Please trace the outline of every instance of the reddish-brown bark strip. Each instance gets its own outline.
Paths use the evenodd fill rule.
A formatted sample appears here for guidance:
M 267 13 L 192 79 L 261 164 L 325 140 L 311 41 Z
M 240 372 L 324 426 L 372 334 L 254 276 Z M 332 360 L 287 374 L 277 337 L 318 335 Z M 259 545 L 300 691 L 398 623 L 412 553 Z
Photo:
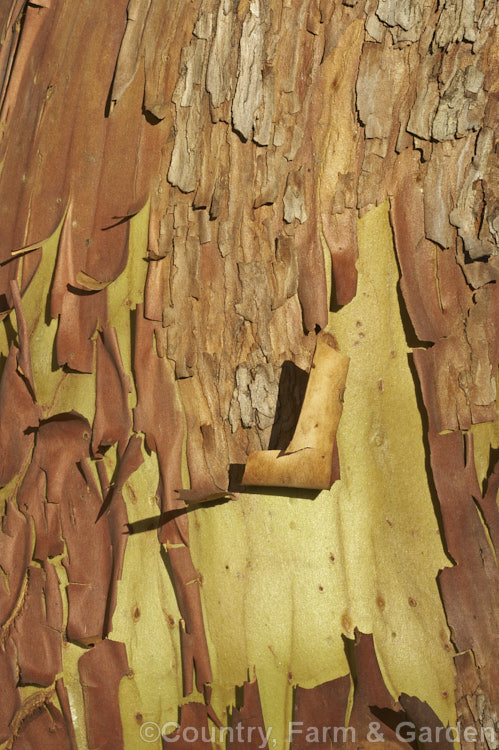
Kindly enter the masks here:
M 72 717 L 68 693 L 64 683 L 63 677 L 56 680 L 56 692 L 62 712 L 67 733 L 70 743 L 71 750 L 78 750 L 75 732 Z
M 129 222 L 123 219 L 108 218 L 107 210 L 105 214 L 108 223 L 106 227 L 104 218 L 93 228 L 92 236 L 84 241 L 88 246 L 82 266 L 76 273 L 77 288 L 88 290 L 102 289 L 116 279 L 125 269 L 128 258 Z
M 147 447 L 157 453 L 160 475 L 158 496 L 164 521 L 158 533 L 159 541 L 167 545 L 174 586 L 181 615 L 181 641 L 184 687 L 184 694 L 188 695 L 193 689 L 195 669 L 197 690 L 208 691 L 212 678 L 201 607 L 198 574 L 193 565 L 188 543 L 188 527 L 186 514 L 179 515 L 174 512 L 185 508 L 185 504 L 179 499 L 176 490 L 182 485 L 181 468 L 181 455 L 184 430 L 182 408 L 171 367 L 165 356 L 161 357 L 154 350 L 155 323 L 143 317 L 143 307 L 138 305 L 137 312 L 134 367 L 137 387 L 137 405 L 134 411 L 134 429 L 145 433 Z M 156 401 L 157 394 L 161 394 L 163 410 L 159 411 Z
M 346 748 L 353 748 L 366 742 L 376 748 L 397 748 L 404 747 L 403 743 L 397 739 L 395 731 L 385 724 L 382 729 L 384 740 L 379 742 L 368 742 L 368 735 L 375 738 L 376 735 L 369 735 L 371 722 L 379 721 L 377 712 L 386 710 L 394 714 L 399 708 L 399 704 L 389 693 L 384 683 L 376 655 L 373 636 L 361 633 L 357 633 L 354 647 L 355 673 L 354 696 L 352 709 L 349 720 L 349 725 L 354 731 L 353 739 L 350 735 L 346 744 Z
M 96 411 L 93 425 L 92 444 L 92 451 L 95 457 L 105 448 L 118 442 L 118 453 L 121 457 L 127 445 L 132 423 L 130 409 L 128 403 L 128 395 L 131 391 L 131 382 L 124 369 L 119 346 L 117 334 L 114 328 L 109 327 L 103 329 L 97 338 L 96 391 Z
M 306 750 L 309 746 L 307 739 L 314 740 L 314 746 L 319 750 L 329 750 L 333 741 L 333 747 L 339 747 L 341 742 L 347 735 L 342 733 L 341 729 L 346 727 L 347 708 L 351 685 L 350 675 L 347 675 L 308 689 L 297 686 L 294 693 L 293 714 L 293 723 L 296 730 L 292 738 L 291 750 Z M 339 731 L 335 732 L 336 727 Z
M 97 464 L 97 467 L 101 484 L 102 494 L 105 500 L 99 516 L 110 507 L 115 498 L 122 498 L 122 491 L 125 484 L 135 471 L 139 469 L 144 460 L 142 452 L 142 439 L 140 435 L 135 434 L 130 437 L 124 452 L 119 461 L 118 470 L 115 481 L 111 488 L 104 463 L 100 460 Z
M 219 723 L 211 708 L 201 703 L 191 702 L 181 706 L 179 727 L 172 733 L 167 735 L 167 738 L 163 737 L 162 744 L 163 749 L 170 747 L 172 742 L 182 750 L 189 748 L 196 750 L 208 750 L 213 747 L 211 740 L 212 735 L 216 740 L 216 728 Z M 209 717 L 213 723 L 209 722 Z
M 8 85 L 4 90 L 0 118 L 2 125 L 9 135 L 9 148 L 6 152 L 5 175 L 0 189 L 2 208 L 2 223 L 5 229 L 2 259 L 6 260 L 10 251 L 33 242 L 24 225 L 31 208 L 31 191 L 37 192 L 36 178 L 38 170 L 37 160 L 31 158 L 36 152 L 33 141 L 37 141 L 37 118 L 44 112 L 42 103 L 45 99 L 46 88 L 40 97 L 43 86 L 42 81 L 38 81 L 38 91 L 34 98 L 39 106 L 33 106 L 33 99 L 20 95 L 28 80 L 33 81 L 34 72 L 38 70 L 56 13 L 55 4 L 50 7 L 38 7 L 30 3 L 25 3 L 23 25 L 17 44 L 9 62 L 10 67 Z M 47 201 L 47 213 L 45 217 L 40 216 L 43 227 L 41 235 L 33 241 L 43 241 L 55 228 L 54 213 L 57 209 L 55 202 Z M 8 216 L 8 201 L 13 198 L 20 211 Z M 19 127 L 18 117 L 22 117 L 23 127 Z M 29 105 L 33 108 L 30 116 L 25 118 L 29 111 Z M 24 174 L 24 181 L 18 178 Z M 56 190 L 58 182 L 54 179 Z M 4 144 L 1 151 L 5 151 Z
M 494 667 L 490 660 L 490 650 L 496 636 L 496 614 L 498 583 L 497 566 L 474 498 L 481 497 L 474 464 L 472 433 L 463 436 L 458 432 L 438 436 L 431 428 L 429 433 L 431 465 L 439 498 L 447 547 L 455 565 L 442 571 L 438 579 L 454 644 L 459 651 L 471 650 L 478 666 L 481 680 L 492 703 L 497 692 Z M 471 537 L 475 543 L 470 544 Z
M 481 682 L 481 676 L 474 659 L 471 650 L 455 655 L 455 663 L 457 675 L 455 696 L 458 722 L 463 728 L 477 726 L 476 740 L 467 741 L 468 738 L 462 737 L 461 744 L 463 750 L 487 750 L 494 739 L 494 722 L 495 706 L 491 705 L 485 687 Z
M 57 504 L 60 508 L 62 536 L 66 541 L 68 556 L 64 561 L 69 580 L 67 591 L 69 606 L 67 629 L 68 639 L 83 643 L 94 642 L 104 636 L 107 601 L 112 574 L 112 543 L 107 518 L 97 520 L 102 502 L 100 493 L 91 473 L 80 468 L 89 457 L 91 432 L 88 421 L 76 413 L 59 415 L 41 424 L 37 432 L 35 448 L 31 464 L 20 491 L 21 508 L 38 521 L 35 530 L 42 540 L 35 554 L 41 557 L 60 553 L 60 535 L 57 526 L 52 533 L 45 523 L 46 514 L 40 505 Z
M 189 695 L 194 689 L 194 673 L 196 687 L 199 692 L 204 692 L 206 698 L 209 702 L 211 691 L 212 674 L 201 606 L 199 572 L 194 568 L 189 547 L 175 547 L 168 550 L 168 557 L 171 567 L 174 587 L 181 616 L 180 627 L 184 695 Z
M 4 366 L 0 383 L 0 486 L 6 485 L 22 470 L 33 444 L 32 428 L 36 427 L 41 414 L 40 410 L 33 400 L 33 396 L 24 377 L 18 372 L 19 349 L 12 343 Z
M 160 471 L 160 481 L 157 493 L 162 513 L 181 509 L 185 506 L 177 497 L 175 490 L 182 486 L 181 469 L 181 459 L 183 436 L 183 420 L 182 409 L 172 369 L 166 357 L 161 357 L 155 350 L 155 340 L 156 324 L 143 316 L 143 308 L 140 304 L 137 308 L 134 360 L 134 370 L 137 392 L 137 405 L 134 410 L 134 430 L 145 434 L 146 444 L 149 450 L 156 452 Z M 186 516 L 179 516 L 163 525 L 158 537 L 162 543 L 187 543 L 188 533 Z M 159 393 L 163 410 L 159 408 Z
M 412 725 L 409 729 L 411 730 L 411 737 L 415 730 L 424 742 L 424 747 L 430 750 L 452 750 L 454 743 L 446 736 L 445 729 L 438 717 L 428 704 L 420 700 L 416 697 L 402 693 L 399 698 L 399 701 L 406 714 L 403 720 Z M 405 736 L 401 727 L 400 729 L 401 736 Z
M 334 278 L 334 288 L 333 293 L 335 306 L 343 306 L 349 303 L 356 295 L 358 275 L 356 265 L 358 258 L 357 231 L 356 226 L 357 218 L 354 212 L 350 210 L 333 216 L 322 216 L 325 238 L 331 250 L 332 266 Z
M 20 724 L 19 731 L 12 744 L 12 750 L 75 750 L 61 713 L 51 702 L 46 702 L 32 711 Z
M 298 261 L 299 271 L 298 294 L 303 311 L 303 319 L 306 332 L 321 330 L 327 325 L 328 313 L 327 287 L 323 252 L 318 231 L 317 205 L 318 201 L 318 185 L 317 174 L 308 167 L 304 184 L 305 204 L 309 213 L 305 222 L 299 224 L 295 229 L 295 238 L 298 248 Z M 313 144 L 311 138 L 303 148 L 302 157 L 304 164 L 313 164 Z
M 32 430 L 38 423 L 41 411 L 35 400 L 35 395 L 31 361 L 28 329 L 22 306 L 17 280 L 13 279 L 10 283 L 10 295 L 16 314 L 19 344 L 19 348 L 11 345 L 0 383 L 0 485 L 6 485 L 22 468 L 33 443 Z
M 10 723 L 16 712 L 21 707 L 21 694 L 17 686 L 16 653 L 14 645 L 10 639 L 7 643 L 0 646 L 0 742 L 7 740 L 11 734 Z
M 90 373 L 94 372 L 95 346 L 93 338 L 98 328 L 107 325 L 107 301 L 106 290 L 85 293 L 73 291 L 67 289 L 63 299 L 56 338 L 57 363 L 59 367 L 66 365 L 72 370 L 85 373 Z
M 48 561 L 43 569 L 31 566 L 28 570 L 28 584 L 26 598 L 21 612 L 16 619 L 12 633 L 13 642 L 16 646 L 20 685 L 36 684 L 45 687 L 52 685 L 57 675 L 62 672 L 62 657 L 61 653 L 63 620 L 62 603 L 57 575 L 53 566 Z
M 112 547 L 112 564 L 110 588 L 108 595 L 105 626 L 105 633 L 109 633 L 112 629 L 112 618 L 116 605 L 117 600 L 118 584 L 122 576 L 124 557 L 129 534 L 127 509 L 122 493 L 123 487 L 128 479 L 143 464 L 142 445 L 142 440 L 140 436 L 134 434 L 130 439 L 120 461 L 114 486 L 109 489 L 109 482 L 101 471 L 102 494 L 105 499 L 99 514 L 99 518 L 105 513 L 109 527 Z
M 90 750 L 119 750 L 124 747 L 118 696 L 119 686 L 121 679 L 129 674 L 129 670 L 125 644 L 107 639 L 90 648 L 78 661 L 79 673 L 83 691 L 87 737 Z
M 0 49 L 0 102 L 4 102 L 5 93 L 8 85 L 13 62 L 17 48 L 19 39 L 19 20 L 24 0 L 16 0 L 11 3 L 4 3 L 1 8 L 0 13 L 0 26 L 4 39 L 4 43 Z
M 18 370 L 25 379 L 36 401 L 31 362 L 28 326 L 25 318 L 22 306 L 21 297 L 17 280 L 10 281 L 12 299 L 16 315 L 19 344 L 19 352 L 17 360 Z
M 417 153 L 406 150 L 403 155 L 404 160 L 396 191 L 391 198 L 391 219 L 394 232 L 395 246 L 401 270 L 400 287 L 416 334 L 420 341 L 435 342 L 451 333 L 460 320 L 455 310 L 440 308 L 438 280 L 436 276 L 436 254 L 441 252 L 435 245 L 427 240 L 424 233 L 424 215 L 423 194 L 418 176 L 419 172 Z
M 19 512 L 13 500 L 9 500 L 2 520 L 0 534 L 0 565 L 2 572 L 0 579 L 0 646 L 4 644 L 8 636 L 13 619 L 23 604 L 24 590 L 29 564 L 31 560 L 32 540 L 31 526 L 23 514 Z
M 226 745 L 227 750 L 233 750 L 242 746 L 253 749 L 260 748 L 268 748 L 268 743 L 266 739 L 266 731 L 261 704 L 257 679 L 255 677 L 252 681 L 248 681 L 243 684 L 242 704 L 239 708 L 235 707 L 232 712 L 231 721 L 232 734 L 229 734 Z

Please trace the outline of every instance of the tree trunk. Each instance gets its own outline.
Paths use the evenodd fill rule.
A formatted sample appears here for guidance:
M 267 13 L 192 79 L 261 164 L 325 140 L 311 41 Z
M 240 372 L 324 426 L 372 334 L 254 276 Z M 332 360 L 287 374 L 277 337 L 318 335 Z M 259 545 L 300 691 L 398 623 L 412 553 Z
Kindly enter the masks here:
M 494 0 L 105 0 L 3 0 L 1 15 L 0 343 L 3 367 L 0 385 L 0 479 L 3 514 L 0 539 L 0 748 L 48 750 L 165 747 L 289 748 L 430 747 L 497 748 L 497 585 L 499 442 L 496 396 L 499 296 L 496 29 Z

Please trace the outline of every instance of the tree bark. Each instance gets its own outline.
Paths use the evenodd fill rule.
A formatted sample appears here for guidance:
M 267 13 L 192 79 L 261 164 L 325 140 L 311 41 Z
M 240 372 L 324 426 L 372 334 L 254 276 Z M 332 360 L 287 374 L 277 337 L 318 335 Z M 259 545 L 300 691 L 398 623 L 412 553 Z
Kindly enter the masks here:
M 1 3 L 0 348 L 0 480 L 3 511 L 0 538 L 0 748 L 50 750 L 192 746 L 303 747 L 450 747 L 457 736 L 464 749 L 497 747 L 497 583 L 499 448 L 497 389 L 499 297 L 496 3 L 491 0 L 188 0 L 8 0 Z

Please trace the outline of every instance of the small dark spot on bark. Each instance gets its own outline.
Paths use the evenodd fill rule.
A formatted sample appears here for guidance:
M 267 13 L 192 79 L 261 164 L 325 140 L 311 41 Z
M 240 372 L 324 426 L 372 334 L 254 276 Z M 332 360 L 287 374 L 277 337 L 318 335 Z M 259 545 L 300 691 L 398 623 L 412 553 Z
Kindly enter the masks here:
M 135 715 L 135 719 L 138 724 L 142 724 L 143 720 L 143 715 L 139 712 L 138 711 Z
M 417 605 L 417 603 L 415 599 L 411 597 L 408 600 L 410 606 L 412 607 L 416 607 Z
M 138 606 L 139 605 L 135 605 L 132 610 L 132 619 L 136 622 L 140 618 L 141 614 L 140 610 Z

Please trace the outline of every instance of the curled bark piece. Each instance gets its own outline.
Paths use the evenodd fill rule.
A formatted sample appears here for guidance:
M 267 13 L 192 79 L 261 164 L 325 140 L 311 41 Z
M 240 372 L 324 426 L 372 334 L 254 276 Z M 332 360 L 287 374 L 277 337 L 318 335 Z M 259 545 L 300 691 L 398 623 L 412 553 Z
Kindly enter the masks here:
M 118 697 L 119 685 L 122 678 L 129 674 L 129 669 L 125 644 L 107 639 L 99 643 L 80 657 L 78 664 L 79 673 L 83 691 L 88 746 L 92 750 L 119 750 L 124 747 L 123 734 Z
M 210 487 L 188 490 L 180 489 L 177 491 L 179 499 L 187 503 L 193 504 L 198 503 L 224 499 L 230 499 L 234 497 L 233 493 L 232 493 L 227 490 L 223 490 L 214 485 Z
M 255 451 L 250 453 L 242 481 L 248 485 L 293 487 L 311 489 L 329 489 L 332 483 L 333 457 L 336 433 L 342 410 L 342 399 L 350 359 L 337 350 L 335 340 L 331 334 L 324 332 L 318 336 L 316 349 L 301 414 L 292 440 L 285 451 Z

